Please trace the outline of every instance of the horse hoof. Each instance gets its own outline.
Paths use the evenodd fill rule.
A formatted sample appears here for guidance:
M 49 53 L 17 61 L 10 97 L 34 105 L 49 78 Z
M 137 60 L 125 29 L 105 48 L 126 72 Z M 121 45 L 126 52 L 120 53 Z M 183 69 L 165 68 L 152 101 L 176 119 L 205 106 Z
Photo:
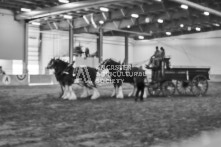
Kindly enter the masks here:
M 122 95 L 117 95 L 117 98 L 122 99 L 125 97 Z
M 128 94 L 128 97 L 132 97 L 133 94 L 129 93 L 131 94 Z
M 64 96 L 60 97 L 65 100 L 69 98 L 65 96 Z
M 90 98 L 93 100 L 98 99 L 100 96 L 100 94 L 96 95 L 94 95 Z

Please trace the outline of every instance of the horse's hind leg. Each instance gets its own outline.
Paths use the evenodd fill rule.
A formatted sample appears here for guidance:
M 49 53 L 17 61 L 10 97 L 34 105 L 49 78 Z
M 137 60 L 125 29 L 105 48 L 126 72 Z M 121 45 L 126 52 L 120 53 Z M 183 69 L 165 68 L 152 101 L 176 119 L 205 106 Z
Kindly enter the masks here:
M 147 87 L 145 85 L 144 89 L 143 98 L 147 98 Z
M 124 98 L 122 86 L 121 84 L 118 88 L 118 91 L 117 98 L 122 98 L 123 99 Z
M 70 92 L 70 95 L 69 100 L 76 100 L 77 98 L 76 94 L 75 93 L 73 90 L 73 89 L 72 85 L 69 85 L 68 88 Z
M 100 97 L 100 94 L 96 86 L 95 81 L 93 81 L 93 94 L 91 98 L 92 100 L 96 99 Z
M 117 88 L 116 84 L 114 84 L 114 88 L 112 93 L 111 96 L 111 97 L 115 97 L 116 96 Z
M 133 86 L 133 90 L 128 94 L 128 98 L 129 97 L 133 96 L 135 88 L 134 84 Z
M 64 99 L 68 99 L 69 98 L 68 91 L 68 86 L 66 84 L 64 87 L 64 93 L 62 97 Z
M 81 98 L 84 98 L 88 96 L 88 89 L 86 83 L 83 83 L 83 91 L 81 95 Z
M 133 89 L 128 95 L 128 97 L 135 96 L 136 94 L 137 88 L 135 84 L 133 84 Z
M 63 98 L 64 92 L 64 88 L 60 82 L 61 93 L 59 97 L 59 98 Z

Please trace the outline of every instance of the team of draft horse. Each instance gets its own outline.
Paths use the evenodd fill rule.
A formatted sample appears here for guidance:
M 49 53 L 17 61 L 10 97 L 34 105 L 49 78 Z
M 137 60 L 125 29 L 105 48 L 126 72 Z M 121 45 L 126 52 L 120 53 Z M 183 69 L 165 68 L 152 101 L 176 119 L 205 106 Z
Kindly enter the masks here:
M 98 69 L 90 67 L 87 66 L 83 67 L 75 67 L 73 66 L 74 62 L 71 64 L 62 60 L 58 58 L 52 58 L 48 64 L 47 69 L 54 69 L 54 72 L 56 79 L 59 83 L 61 87 L 62 92 L 60 97 L 64 99 L 72 100 L 76 100 L 78 98 L 77 97 L 73 89 L 72 85 L 76 83 L 76 80 L 80 80 L 80 83 L 83 88 L 83 92 L 80 97 L 86 97 L 90 96 L 90 92 L 88 91 L 92 90 L 93 91 L 91 97 L 92 100 L 96 99 L 100 97 L 100 94 L 97 88 L 96 79 L 98 75 L 98 72 L 102 72 L 99 69 L 108 69 L 109 73 L 109 76 L 111 80 L 111 83 L 113 83 L 114 88 L 113 92 L 111 96 L 113 97 L 120 98 L 124 98 L 124 96 L 122 88 L 123 83 L 129 83 L 133 85 L 133 91 L 128 95 L 131 96 L 135 96 L 135 100 L 137 101 L 139 97 L 142 102 L 144 96 L 145 90 L 145 83 L 146 79 L 145 70 L 142 69 L 137 67 L 123 68 L 114 68 L 117 67 L 121 67 L 122 64 L 110 58 L 105 60 L 100 64 Z

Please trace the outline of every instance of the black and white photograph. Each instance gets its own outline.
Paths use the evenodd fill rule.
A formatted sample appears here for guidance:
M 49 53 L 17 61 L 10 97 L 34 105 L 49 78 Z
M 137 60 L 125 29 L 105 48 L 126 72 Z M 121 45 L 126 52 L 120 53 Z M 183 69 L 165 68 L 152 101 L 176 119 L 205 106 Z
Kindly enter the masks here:
M 221 147 L 221 0 L 0 0 L 0 147 Z

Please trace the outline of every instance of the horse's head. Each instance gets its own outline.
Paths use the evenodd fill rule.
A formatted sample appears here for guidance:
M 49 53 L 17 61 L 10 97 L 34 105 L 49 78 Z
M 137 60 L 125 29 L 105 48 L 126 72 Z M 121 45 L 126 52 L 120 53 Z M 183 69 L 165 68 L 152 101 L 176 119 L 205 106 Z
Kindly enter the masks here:
M 56 59 L 54 58 L 52 58 L 49 62 L 47 66 L 47 69 L 51 69 L 55 68 L 56 63 Z
M 100 70 L 101 69 L 109 69 L 112 65 L 112 67 L 116 65 L 120 65 L 120 62 L 113 60 L 115 59 L 110 58 L 105 60 L 99 65 Z

